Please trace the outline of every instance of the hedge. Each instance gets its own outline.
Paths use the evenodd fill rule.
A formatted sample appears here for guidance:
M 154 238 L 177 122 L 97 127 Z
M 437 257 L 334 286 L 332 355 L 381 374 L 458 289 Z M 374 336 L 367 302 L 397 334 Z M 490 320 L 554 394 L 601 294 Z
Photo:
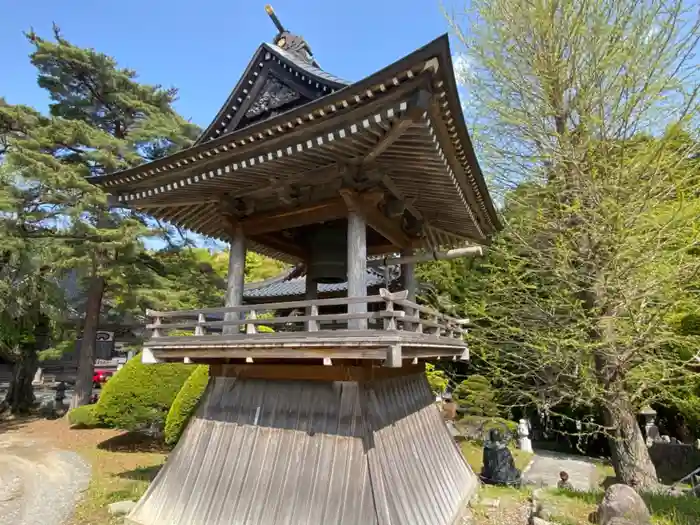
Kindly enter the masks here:
M 95 410 L 96 417 L 107 426 L 132 431 L 151 429 L 158 431 L 162 429 L 167 414 L 177 394 L 193 370 L 191 365 L 169 363 L 150 365 L 142 364 L 140 353 L 125 364 L 104 386 Z
M 71 409 L 68 413 L 68 419 L 71 426 L 75 426 L 81 428 L 93 428 L 102 425 L 96 414 L 96 405 L 90 404 Z
M 170 446 L 174 446 L 178 441 L 190 418 L 195 411 L 202 395 L 208 383 L 209 375 L 209 367 L 205 365 L 199 365 L 189 377 L 180 390 L 172 404 L 166 418 L 164 434 L 165 443 Z

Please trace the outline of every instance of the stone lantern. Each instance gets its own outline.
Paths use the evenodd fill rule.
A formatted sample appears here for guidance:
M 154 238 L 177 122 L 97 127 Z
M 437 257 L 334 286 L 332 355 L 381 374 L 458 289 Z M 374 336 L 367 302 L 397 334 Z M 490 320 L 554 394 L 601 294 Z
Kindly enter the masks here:
M 655 423 L 655 417 L 657 413 L 653 408 L 648 405 L 641 409 L 639 413 L 645 418 L 645 424 L 644 428 L 645 432 L 647 446 L 651 446 L 653 442 L 658 441 L 660 435 L 659 430 Z

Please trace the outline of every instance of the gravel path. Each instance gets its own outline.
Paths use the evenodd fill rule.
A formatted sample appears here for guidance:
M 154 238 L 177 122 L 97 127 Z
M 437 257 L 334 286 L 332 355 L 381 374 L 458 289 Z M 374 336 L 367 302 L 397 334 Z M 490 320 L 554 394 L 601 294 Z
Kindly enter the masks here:
M 8 434 L 0 436 L 0 525 L 61 525 L 70 517 L 82 491 L 86 489 L 90 480 L 91 468 L 80 456 L 73 452 L 57 450 L 42 442 Z
M 596 464 L 584 457 L 563 454 L 552 452 L 537 451 L 529 468 L 523 475 L 523 479 L 526 484 L 541 486 L 556 486 L 559 480 L 559 473 L 565 470 L 569 475 L 569 480 L 575 489 L 585 491 L 594 487 L 597 477 Z

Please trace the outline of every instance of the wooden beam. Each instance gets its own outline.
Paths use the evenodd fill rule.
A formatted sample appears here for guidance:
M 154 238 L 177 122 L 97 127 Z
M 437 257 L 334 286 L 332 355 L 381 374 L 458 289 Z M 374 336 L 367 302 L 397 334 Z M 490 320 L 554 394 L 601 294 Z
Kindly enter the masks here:
M 348 189 L 342 189 L 340 192 L 349 210 L 354 211 L 362 215 L 367 224 L 383 236 L 394 245 L 401 248 L 407 248 L 411 246 L 411 240 L 396 222 L 384 216 L 376 206 L 372 204 L 371 199 L 366 199 L 360 194 Z
M 306 253 L 303 247 L 272 234 L 264 234 L 249 238 L 253 241 L 259 243 L 275 250 L 289 255 L 301 261 L 306 259 Z
M 218 201 L 218 199 L 210 197 L 208 198 L 192 199 L 184 200 L 170 201 L 166 203 L 160 202 L 135 202 L 132 206 L 137 209 L 171 208 L 214 203 Z
M 309 205 L 287 210 L 256 214 L 242 219 L 238 219 L 238 223 L 248 236 L 252 236 L 289 229 L 322 222 L 339 219 L 347 216 L 347 211 L 342 198 L 332 198 Z
M 362 382 L 408 375 L 424 373 L 425 369 L 425 364 L 413 365 L 408 365 L 399 369 L 386 367 L 334 365 L 329 366 L 305 364 L 301 365 L 296 364 L 260 364 L 253 366 L 230 364 L 217 364 L 210 367 L 210 375 L 215 376 L 280 380 L 342 381 L 355 381 Z

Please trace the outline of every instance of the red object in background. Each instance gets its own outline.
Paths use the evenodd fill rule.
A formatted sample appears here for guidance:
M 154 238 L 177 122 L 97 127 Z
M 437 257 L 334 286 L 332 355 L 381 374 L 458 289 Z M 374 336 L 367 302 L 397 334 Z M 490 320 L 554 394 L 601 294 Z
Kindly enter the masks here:
M 101 386 L 104 383 L 113 375 L 113 371 L 101 370 L 95 370 L 93 377 L 93 385 L 97 387 Z

